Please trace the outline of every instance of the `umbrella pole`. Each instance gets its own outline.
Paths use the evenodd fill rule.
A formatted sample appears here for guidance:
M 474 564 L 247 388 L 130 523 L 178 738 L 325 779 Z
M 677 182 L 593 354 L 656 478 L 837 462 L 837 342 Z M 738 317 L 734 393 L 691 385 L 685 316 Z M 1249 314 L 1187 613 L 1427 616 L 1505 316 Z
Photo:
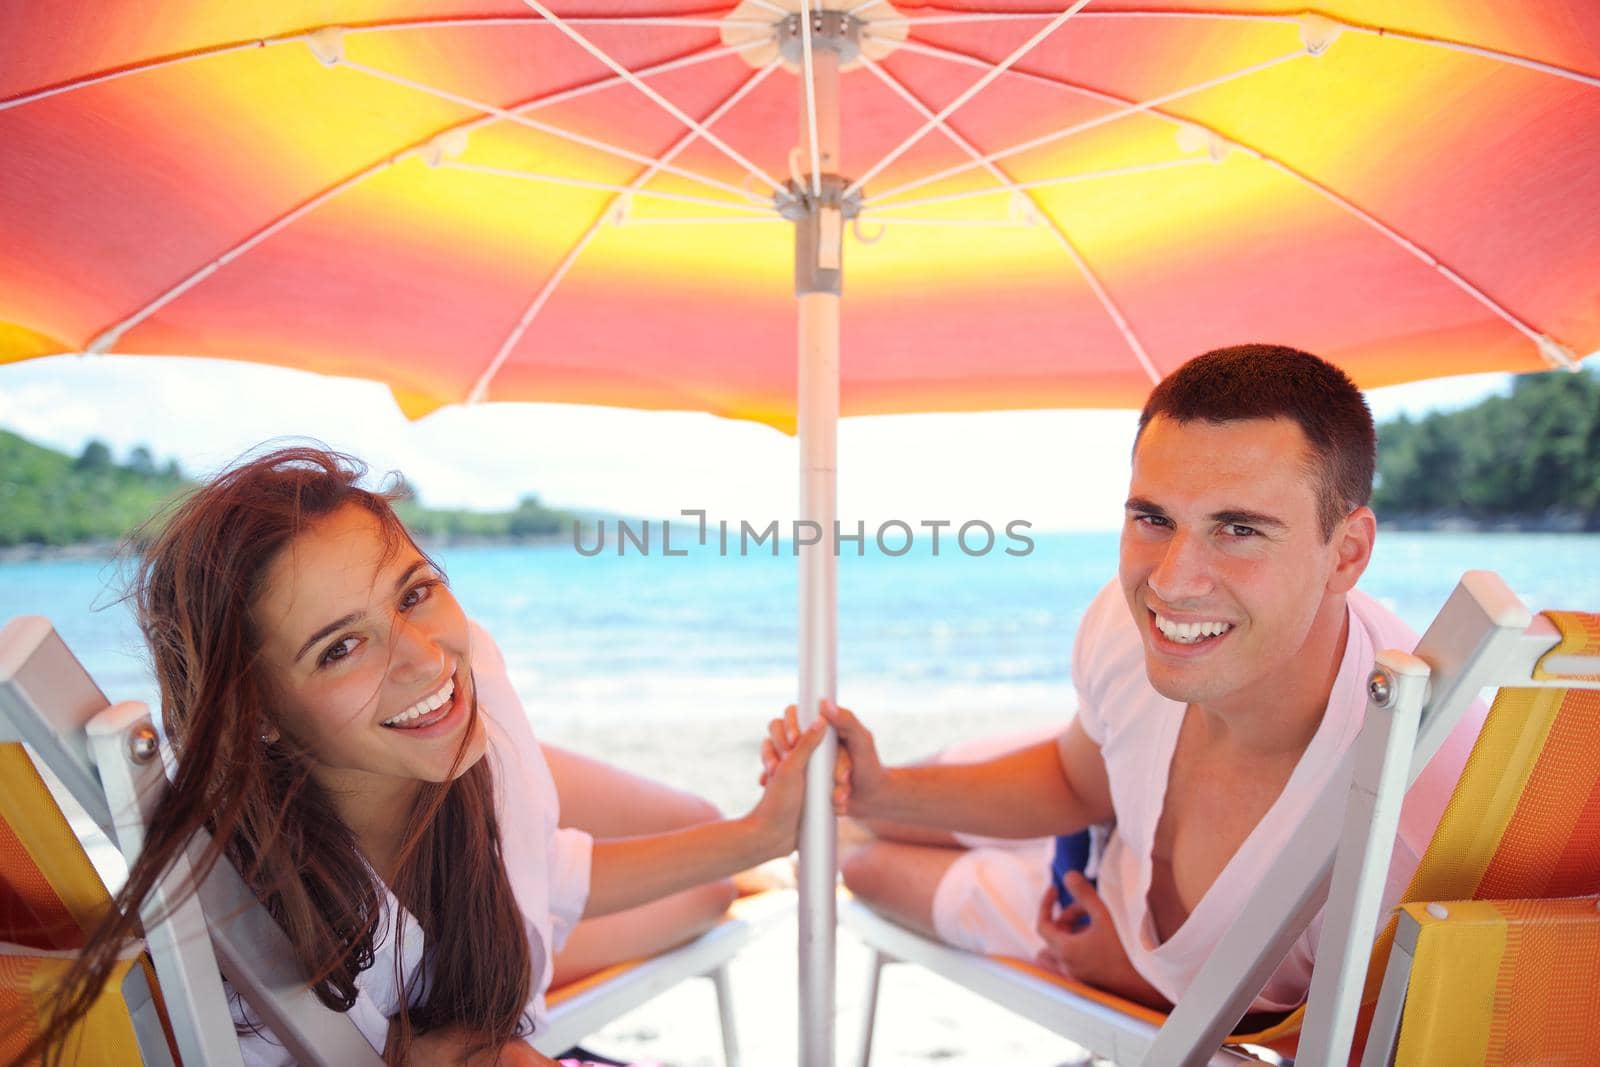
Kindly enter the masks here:
M 839 408 L 840 271 L 843 220 L 837 197 L 823 196 L 821 174 L 828 172 L 832 191 L 843 185 L 836 175 L 839 146 L 839 54 L 826 47 L 810 51 L 811 92 L 802 91 L 801 137 L 808 164 L 797 181 L 806 210 L 796 221 L 796 289 L 799 307 L 798 356 L 798 430 L 800 453 L 800 517 L 808 534 L 795 537 L 799 556 L 799 715 L 803 725 L 817 717 L 819 702 L 836 694 L 836 468 L 836 430 Z M 831 1067 L 834 1061 L 836 828 L 831 803 L 835 740 L 830 732 L 809 765 L 799 845 L 799 1062 L 806 1067 Z

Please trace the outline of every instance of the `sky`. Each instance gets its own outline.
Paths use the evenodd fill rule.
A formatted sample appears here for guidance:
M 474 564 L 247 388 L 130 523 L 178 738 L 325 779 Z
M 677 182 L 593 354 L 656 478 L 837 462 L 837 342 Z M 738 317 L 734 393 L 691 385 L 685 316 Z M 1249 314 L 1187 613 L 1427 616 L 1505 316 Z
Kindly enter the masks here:
M 142 443 L 163 463 L 175 458 L 187 474 L 204 474 L 272 438 L 310 437 L 360 457 L 377 470 L 401 470 L 430 506 L 504 509 L 531 492 L 550 504 L 639 516 L 673 516 L 684 509 L 703 508 L 714 519 L 788 522 L 796 516 L 796 440 L 764 426 L 697 414 L 533 404 L 496 404 L 445 408 L 417 422 L 406 421 L 383 385 L 261 365 L 181 358 L 73 355 L 46 358 L 0 367 L 0 428 L 75 455 L 93 437 L 107 442 L 119 460 Z M 839 430 L 839 516 L 872 526 L 896 518 L 914 525 L 925 519 L 1027 521 L 1037 530 L 1116 529 L 1120 524 L 1136 412 L 1129 411 L 1032 411 L 867 417 L 842 420 Z M 1374 390 L 1367 395 L 1377 419 L 1461 407 L 1508 388 L 1508 374 L 1466 376 Z

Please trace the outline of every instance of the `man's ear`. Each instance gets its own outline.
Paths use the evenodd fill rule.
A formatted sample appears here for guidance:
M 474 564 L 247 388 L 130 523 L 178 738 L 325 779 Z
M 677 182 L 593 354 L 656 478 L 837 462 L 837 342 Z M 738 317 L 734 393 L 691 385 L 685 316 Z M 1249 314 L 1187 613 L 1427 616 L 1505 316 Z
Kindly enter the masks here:
M 1334 569 L 1329 573 L 1328 591 L 1341 594 L 1347 592 L 1356 585 L 1370 561 L 1376 537 L 1376 516 L 1369 507 L 1363 506 L 1357 508 L 1344 518 L 1334 531 L 1330 542 L 1336 553 Z

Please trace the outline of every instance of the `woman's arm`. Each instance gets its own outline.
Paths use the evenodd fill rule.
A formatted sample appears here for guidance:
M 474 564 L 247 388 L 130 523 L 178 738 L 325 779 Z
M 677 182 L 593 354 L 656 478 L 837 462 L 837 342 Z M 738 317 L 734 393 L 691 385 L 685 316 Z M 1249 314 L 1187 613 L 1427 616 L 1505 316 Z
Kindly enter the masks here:
M 633 907 L 702 883 L 728 876 L 794 849 L 803 802 L 806 766 L 828 725 L 819 718 L 768 777 L 763 797 L 747 815 L 641 836 L 594 840 L 591 863 L 590 888 L 584 917 L 600 916 Z
M 407 1062 L 452 1067 L 559 1067 L 557 1062 L 545 1056 L 523 1041 L 515 1040 L 486 1048 L 480 1047 L 480 1040 L 461 1028 L 451 1026 L 412 1038 L 407 1051 Z M 398 1027 L 391 1023 L 388 1054 L 396 1053 L 398 1042 Z

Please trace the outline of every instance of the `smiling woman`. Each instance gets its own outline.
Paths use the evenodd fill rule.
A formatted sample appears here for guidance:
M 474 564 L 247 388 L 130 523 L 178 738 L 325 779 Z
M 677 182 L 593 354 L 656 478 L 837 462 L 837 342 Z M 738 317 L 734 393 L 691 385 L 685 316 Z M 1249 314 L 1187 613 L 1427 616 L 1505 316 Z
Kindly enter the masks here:
M 653 937 L 689 937 L 708 917 L 683 906 L 682 893 L 793 849 L 807 755 L 821 732 L 772 778 L 760 803 L 742 820 L 708 820 L 701 804 L 688 818 L 667 818 L 673 800 L 651 797 L 653 825 L 629 827 L 637 836 L 605 841 L 561 824 L 558 790 L 491 637 L 468 619 L 437 565 L 419 550 L 383 495 L 359 486 L 365 468 L 349 457 L 301 447 L 272 452 L 229 470 L 179 504 L 143 556 L 131 596 L 160 681 L 162 714 L 178 760 L 145 849 L 67 982 L 41 1045 L 51 1050 L 96 995 L 121 947 L 136 931 L 140 904 L 200 827 L 210 831 L 218 857 L 233 863 L 287 934 L 306 982 L 327 1006 L 347 1012 L 389 1063 L 547 1062 L 520 1040 L 539 1030 L 557 950 L 578 920 L 660 901 L 668 906 Z M 283 1047 L 235 1004 L 247 1064 L 288 1063 Z M 720 912 L 728 897 L 716 886 L 699 898 Z M 579 819 L 597 818 L 586 798 L 575 794 Z M 610 962 L 588 944 L 582 964 Z

